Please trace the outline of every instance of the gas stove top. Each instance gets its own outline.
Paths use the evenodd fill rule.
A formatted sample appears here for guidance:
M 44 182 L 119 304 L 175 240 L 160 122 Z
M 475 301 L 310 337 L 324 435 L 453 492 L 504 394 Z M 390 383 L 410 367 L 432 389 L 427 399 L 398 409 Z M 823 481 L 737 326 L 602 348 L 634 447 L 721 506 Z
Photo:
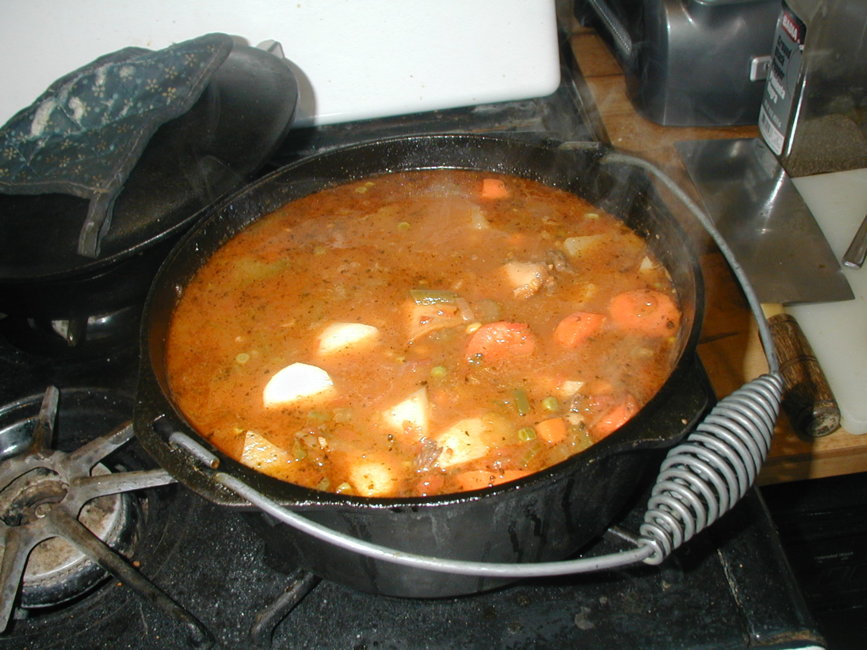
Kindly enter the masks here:
M 821 642 L 792 578 L 762 500 L 753 489 L 723 518 L 656 567 L 638 567 L 593 574 L 522 582 L 483 594 L 433 600 L 399 599 L 366 594 L 326 581 L 288 564 L 269 548 L 274 539 L 260 534 L 264 514 L 219 508 L 169 480 L 137 444 L 127 428 L 135 398 L 138 357 L 134 341 L 119 345 L 116 339 L 102 354 L 40 356 L 5 339 L 0 340 L 0 448 L 10 460 L 40 437 L 39 409 L 55 396 L 58 410 L 53 435 L 44 437 L 43 456 L 57 450 L 70 453 L 87 445 L 111 480 L 124 475 L 151 486 L 102 501 L 96 518 L 121 519 L 114 543 L 126 558 L 112 573 L 89 567 L 78 591 L 63 586 L 54 601 L 37 587 L 18 597 L 0 647 L 127 648 L 162 647 L 417 647 L 422 648 L 463 647 L 635 646 L 646 647 L 801 647 Z M 582 97 L 580 77 L 566 58 L 562 86 L 551 97 L 300 130 L 292 134 L 271 164 L 276 167 L 322 149 L 398 133 L 457 131 L 506 133 L 519 139 L 598 140 L 601 136 Z M 0 512 L 9 549 L 10 529 L 43 516 L 47 506 L 59 500 L 51 485 L 44 492 L 0 493 Z M 647 497 L 637 499 L 617 524 L 627 530 L 638 530 Z M 40 574 L 41 585 L 63 583 L 67 565 L 55 557 Z M 614 550 L 614 542 L 603 537 L 583 552 L 598 555 Z

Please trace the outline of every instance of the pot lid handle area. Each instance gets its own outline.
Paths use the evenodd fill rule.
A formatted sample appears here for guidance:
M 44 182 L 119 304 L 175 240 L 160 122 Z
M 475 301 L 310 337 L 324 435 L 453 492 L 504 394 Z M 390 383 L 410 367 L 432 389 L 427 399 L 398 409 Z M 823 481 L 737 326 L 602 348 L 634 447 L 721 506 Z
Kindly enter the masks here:
M 98 258 L 101 240 L 110 226 L 114 202 L 151 137 L 162 124 L 187 112 L 200 96 L 214 73 L 233 49 L 232 37 L 215 32 L 156 51 L 131 46 L 105 55 L 57 80 L 30 106 L 18 112 L 0 130 L 0 192 L 8 194 L 68 194 L 89 200 L 88 211 L 79 234 L 77 250 L 81 256 Z

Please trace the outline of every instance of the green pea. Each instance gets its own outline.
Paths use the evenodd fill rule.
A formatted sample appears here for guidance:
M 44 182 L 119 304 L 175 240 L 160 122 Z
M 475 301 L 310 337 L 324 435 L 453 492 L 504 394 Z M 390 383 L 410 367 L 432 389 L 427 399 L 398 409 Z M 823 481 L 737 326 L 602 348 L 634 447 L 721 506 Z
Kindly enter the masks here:
M 548 396 L 543 399 L 541 403 L 542 408 L 546 411 L 551 412 L 558 412 L 560 407 L 559 402 L 556 397 Z
M 439 365 L 431 368 L 430 374 L 431 378 L 436 380 L 443 379 L 448 373 L 447 369 L 443 366 Z

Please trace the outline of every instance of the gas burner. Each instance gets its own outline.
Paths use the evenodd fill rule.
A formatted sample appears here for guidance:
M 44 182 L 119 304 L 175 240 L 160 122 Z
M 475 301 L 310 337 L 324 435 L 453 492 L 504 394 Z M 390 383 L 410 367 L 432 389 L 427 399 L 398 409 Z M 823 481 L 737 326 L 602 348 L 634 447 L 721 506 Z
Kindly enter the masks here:
M 4 547 L 27 558 L 20 589 L 20 607 L 28 609 L 54 606 L 86 593 L 108 575 L 82 548 L 88 537 L 94 536 L 117 552 L 128 555 L 134 547 L 140 515 L 127 495 L 109 492 L 99 497 L 113 473 L 102 463 L 93 464 L 94 454 L 84 447 L 75 455 L 48 448 L 57 408 L 58 391 L 51 387 L 46 393 L 28 443 L 23 451 L 17 451 L 27 435 L 15 426 L 5 432 L 10 440 L 3 450 L 14 454 L 0 468 L 0 520 L 4 523 Z M 15 570 L 9 569 L 9 579 Z M 87 476 L 90 482 L 81 480 Z
M 67 518 L 70 509 L 76 505 L 76 499 L 71 499 L 63 476 L 68 468 L 57 452 L 52 452 L 44 466 L 28 471 L 16 478 L 0 494 L 0 518 L 7 526 L 20 528 L 19 539 L 36 542 L 29 556 L 21 585 L 20 606 L 27 609 L 55 606 L 79 596 L 100 583 L 108 574 L 82 551 L 62 537 L 49 536 L 40 541 L 40 532 L 51 535 L 53 528 L 60 528 L 50 519 L 59 515 L 48 512 L 55 507 L 61 508 Z M 112 494 L 93 499 L 82 506 L 78 520 L 88 531 L 117 552 L 128 555 L 136 542 L 139 517 L 128 495 Z M 96 464 L 92 475 L 102 477 L 112 474 L 103 464 Z M 77 528 L 69 534 L 79 535 Z
M 110 468 L 106 461 L 108 456 L 128 442 L 133 436 L 132 425 L 125 424 L 70 451 L 53 448 L 60 395 L 57 388 L 49 387 L 42 398 L 31 397 L 7 406 L 0 414 L 0 540 L 3 547 L 3 559 L 0 568 L 0 627 L 5 628 L 12 617 L 27 618 L 41 608 L 50 608 L 81 597 L 102 582 L 111 574 L 175 618 L 185 623 L 191 639 L 205 640 L 209 635 L 202 625 L 138 572 L 125 556 L 131 554 L 140 535 L 142 515 L 141 508 L 128 492 L 174 483 L 173 478 L 162 469 L 125 471 L 123 467 Z M 85 401 L 93 399 L 95 391 L 86 389 L 82 394 Z M 32 408 L 40 403 L 35 416 Z

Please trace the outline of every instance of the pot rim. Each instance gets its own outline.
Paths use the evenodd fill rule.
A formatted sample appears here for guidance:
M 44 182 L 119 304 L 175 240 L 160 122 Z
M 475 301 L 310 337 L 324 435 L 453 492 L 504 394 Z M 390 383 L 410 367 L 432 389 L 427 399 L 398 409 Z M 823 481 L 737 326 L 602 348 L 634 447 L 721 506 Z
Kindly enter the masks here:
M 695 387 L 704 377 L 696 351 L 704 313 L 704 290 L 701 270 L 685 232 L 653 190 L 646 190 L 679 240 L 684 254 L 677 260 L 686 266 L 694 284 L 691 326 L 682 337 L 680 350 L 669 378 L 633 418 L 610 436 L 561 462 L 520 479 L 476 490 L 424 497 L 368 497 L 324 492 L 283 481 L 260 473 L 225 455 L 197 433 L 166 393 L 152 364 L 154 352 L 150 329 L 155 298 L 162 285 L 170 284 L 176 300 L 182 292 L 182 284 L 169 281 L 176 266 L 189 248 L 201 252 L 196 242 L 223 217 L 234 212 L 234 205 L 244 197 L 253 196 L 285 179 L 287 186 L 304 185 L 304 178 L 292 180 L 293 173 L 332 157 L 343 157 L 396 145 L 410 148 L 421 144 L 443 146 L 503 146 L 555 155 L 577 153 L 563 148 L 563 143 L 549 141 L 540 144 L 503 136 L 449 133 L 429 135 L 402 135 L 330 149 L 286 165 L 245 186 L 206 209 L 203 218 L 173 248 L 161 267 L 148 292 L 140 331 L 141 363 L 133 429 L 141 443 L 161 465 L 181 481 L 210 500 L 227 506 L 250 507 L 245 501 L 209 480 L 210 474 L 217 470 L 233 475 L 285 505 L 300 509 L 315 509 L 341 507 L 355 509 L 417 510 L 491 498 L 515 490 L 536 489 L 553 481 L 568 480 L 573 470 L 583 463 L 595 462 L 615 454 L 670 447 L 686 436 L 714 399 L 709 386 Z M 661 416 L 668 404 L 682 400 L 684 388 L 697 388 L 697 393 L 687 400 L 689 412 L 666 424 L 679 426 L 677 431 L 656 437 L 636 436 L 644 416 Z M 168 442 L 168 437 L 179 429 L 194 434 L 195 439 L 219 459 L 219 470 L 207 468 L 192 454 Z M 214 245 L 207 246 L 206 256 L 195 264 L 195 270 L 201 267 L 210 255 L 247 226 L 272 211 L 268 209 L 249 219 L 241 219 Z M 514 172 L 482 166 L 432 163 L 426 166 L 412 166 L 405 168 L 380 168 L 377 173 L 427 169 L 472 169 L 508 173 Z M 363 173 L 356 176 L 319 179 L 316 187 L 293 196 L 283 202 L 332 186 L 372 175 Z M 617 151 L 613 147 L 594 142 L 576 152 L 600 160 L 608 153 Z

